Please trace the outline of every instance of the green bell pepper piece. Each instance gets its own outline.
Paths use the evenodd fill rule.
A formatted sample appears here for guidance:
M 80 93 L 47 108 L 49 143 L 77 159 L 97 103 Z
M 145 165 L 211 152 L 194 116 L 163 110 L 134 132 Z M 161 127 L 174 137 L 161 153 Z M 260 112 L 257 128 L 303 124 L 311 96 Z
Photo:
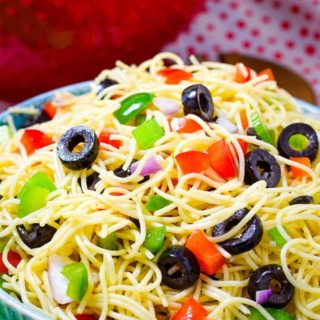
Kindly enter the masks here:
M 264 309 L 276 320 L 294 320 L 296 319 L 286 312 L 278 309 L 266 308 Z M 252 308 L 251 310 L 250 308 L 250 315 L 248 319 L 251 320 L 265 320 L 266 318 L 256 309 Z
M 9 127 L 10 126 L 5 125 L 1 125 L 0 128 L 0 142 L 5 142 L 11 139 L 12 135 L 12 133 Z
M 119 248 L 119 244 L 117 234 L 114 232 L 113 232 L 106 237 L 107 238 L 102 238 L 98 237 L 97 245 L 102 248 L 109 250 L 118 250 Z
M 282 247 L 287 243 L 287 240 L 282 236 L 277 227 L 274 227 L 268 231 L 268 235 L 270 236 L 272 240 L 276 242 L 277 246 Z M 287 230 L 284 226 L 284 228 L 286 231 L 287 233 Z
M 46 189 L 39 187 L 33 187 L 25 192 L 21 198 L 17 214 L 18 218 L 22 218 L 29 214 L 42 208 L 45 207 L 45 206 L 47 202 L 47 198 L 50 192 L 48 189 Z
M 270 144 L 274 144 L 273 143 L 272 139 L 269 133 L 263 124 L 257 112 L 253 112 L 250 117 L 252 125 L 255 130 L 256 134 L 264 141 Z
M 0 240 L 0 253 L 2 253 L 8 241 L 8 239 L 7 238 L 3 238 L 1 239 Z
M 76 262 L 64 266 L 61 273 L 66 277 L 69 281 L 68 287 L 66 292 L 68 296 L 77 302 L 80 302 L 84 296 L 87 290 L 88 284 L 88 272 L 84 264 L 80 262 Z
M 151 119 L 147 121 L 146 121 L 133 130 L 132 133 L 137 142 L 141 149 L 147 149 L 152 147 L 157 140 L 164 136 L 164 131 L 163 129 L 154 118 Z
M 136 126 L 138 126 L 144 122 L 145 122 L 146 118 L 146 115 L 144 114 L 140 114 L 136 116 L 135 121 Z
M 162 227 L 155 227 L 148 230 L 147 231 L 146 237 L 144 243 L 144 247 L 154 254 L 156 254 L 161 248 L 163 244 L 165 236 L 166 231 L 166 227 L 164 226 L 160 226 Z
M 130 96 L 120 102 L 120 108 L 113 113 L 113 114 L 121 124 L 125 124 L 127 123 L 134 118 L 142 111 L 147 108 L 150 103 L 151 105 L 152 99 L 153 101 L 154 94 L 150 93 L 138 93 Z
M 22 188 L 18 196 L 18 199 L 21 199 L 26 192 L 31 189 L 35 187 L 38 187 L 46 189 L 50 192 L 55 191 L 56 187 L 46 174 L 42 172 L 37 172 L 27 181 L 26 182 Z
M 24 185 L 21 190 L 18 196 L 20 200 L 17 216 L 21 218 L 33 212 L 42 208 L 46 205 L 48 196 L 50 192 L 56 190 L 56 187 L 44 172 L 38 172 L 31 177 Z
M 153 212 L 163 208 L 171 204 L 173 202 L 171 201 L 166 199 L 159 195 L 153 195 L 149 197 L 146 204 L 146 209 Z

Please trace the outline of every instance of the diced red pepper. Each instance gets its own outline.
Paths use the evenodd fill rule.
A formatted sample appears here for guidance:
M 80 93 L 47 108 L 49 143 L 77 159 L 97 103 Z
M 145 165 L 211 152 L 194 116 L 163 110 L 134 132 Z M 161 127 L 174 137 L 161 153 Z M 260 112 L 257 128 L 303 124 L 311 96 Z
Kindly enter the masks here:
M 245 65 L 241 63 L 237 63 L 236 66 L 235 81 L 239 83 L 244 83 L 250 80 L 251 80 L 251 70 L 250 68 L 245 66 Z
M 77 315 L 75 316 L 77 320 L 94 320 L 98 319 L 93 315 L 89 314 L 80 314 L 82 315 Z
M 172 178 L 171 181 L 172 181 L 172 185 L 175 186 L 177 185 L 179 180 L 175 178 Z
M 111 133 L 106 131 L 102 131 L 99 136 L 99 142 L 102 143 L 108 144 L 118 149 L 119 149 L 122 144 L 122 141 L 120 140 L 111 140 L 110 137 Z
M 119 98 L 123 96 L 120 94 L 113 94 L 111 98 L 112 99 L 114 100 Z
M 249 124 L 247 116 L 246 111 L 242 109 L 241 111 L 240 109 L 240 118 L 242 125 L 242 126 L 245 131 L 249 126 Z
M 53 105 L 51 101 L 47 102 L 43 105 L 44 112 L 45 111 L 50 118 L 53 119 L 57 111 L 56 107 Z
M 203 231 L 199 230 L 195 230 L 187 240 L 186 245 L 187 248 L 194 253 L 198 261 L 200 266 L 201 272 L 205 273 L 209 275 L 213 275 L 219 271 L 225 263 L 225 259 L 216 247 L 215 244 L 210 241 L 206 236 Z
M 182 81 L 184 80 L 188 80 L 193 77 L 192 73 L 186 71 L 181 69 L 175 68 L 164 68 L 166 69 L 159 70 L 158 73 L 161 76 L 165 78 L 165 83 L 170 84 L 178 84 Z
M 17 267 L 21 260 L 22 260 L 19 254 L 13 251 L 9 251 L 7 258 L 11 265 L 12 265 L 15 267 Z M 0 274 L 8 274 L 8 269 L 5 265 L 2 258 L 3 253 L 0 253 Z
M 270 68 L 266 68 L 268 69 L 265 69 L 258 73 L 258 76 L 265 75 L 267 75 L 268 78 L 264 81 L 268 81 L 269 79 L 269 81 L 273 80 L 274 82 L 275 78 L 274 75 L 271 69 Z
M 188 298 L 183 305 L 172 318 L 171 320 L 204 320 L 207 315 L 207 313 L 206 309 L 193 298 Z
M 241 139 L 237 139 L 238 143 L 239 143 L 242 150 L 245 156 L 247 154 L 248 150 L 247 142 L 245 142 L 245 141 Z
M 232 154 L 232 153 L 229 146 L 225 140 L 226 139 L 222 139 L 212 145 L 208 150 L 208 152 L 210 156 L 210 164 L 215 171 L 223 178 L 232 178 L 236 177 L 237 173 L 237 171 Z
M 39 130 L 33 129 L 25 129 L 25 131 L 22 136 L 21 141 L 21 142 L 24 146 L 28 155 L 32 154 L 35 150 L 42 148 L 53 143 L 52 139 L 46 135 L 46 134 Z
M 120 192 L 110 192 L 110 195 L 115 196 L 121 196 L 124 194 Z
M 184 174 L 191 173 L 199 173 L 205 170 L 209 167 L 210 163 L 210 158 L 208 154 L 203 152 L 197 151 L 188 151 L 179 154 L 175 157 L 180 167 Z
M 202 127 L 195 121 L 191 119 L 181 118 L 173 118 L 170 120 L 169 121 L 172 132 L 173 131 L 181 133 L 193 133 L 197 131 L 202 130 Z
M 307 157 L 290 157 L 290 160 L 294 161 L 298 163 L 306 166 L 309 168 L 311 168 L 311 162 L 309 158 Z M 299 178 L 307 175 L 309 174 L 305 171 L 301 169 L 294 166 L 290 166 L 290 169 L 294 177 L 295 177 Z

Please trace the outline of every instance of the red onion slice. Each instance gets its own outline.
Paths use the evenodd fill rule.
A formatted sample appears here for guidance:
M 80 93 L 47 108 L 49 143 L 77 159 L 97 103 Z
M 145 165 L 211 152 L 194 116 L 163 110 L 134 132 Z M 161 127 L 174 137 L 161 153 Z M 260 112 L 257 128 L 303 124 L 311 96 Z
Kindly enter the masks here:
M 48 276 L 51 289 L 52 295 L 56 302 L 60 304 L 68 304 L 74 300 L 66 295 L 68 284 L 68 280 L 63 276 L 61 272 L 63 267 L 68 263 L 64 258 L 56 254 L 49 257 L 48 264 Z
M 154 156 L 153 156 L 147 160 L 146 161 L 140 173 L 141 176 L 146 176 L 157 172 L 161 170 L 162 170 L 162 168 L 160 164 L 159 164 Z M 139 164 L 139 162 L 136 162 L 131 165 L 131 171 L 133 174 L 136 170 Z
M 259 304 L 263 304 L 273 295 L 273 291 L 270 289 L 265 289 L 267 290 L 262 290 L 256 291 L 256 302 Z
M 173 99 L 161 97 L 157 97 L 153 99 L 153 104 L 163 113 L 167 115 L 172 115 L 178 112 L 179 110 L 179 104 L 175 101 Z

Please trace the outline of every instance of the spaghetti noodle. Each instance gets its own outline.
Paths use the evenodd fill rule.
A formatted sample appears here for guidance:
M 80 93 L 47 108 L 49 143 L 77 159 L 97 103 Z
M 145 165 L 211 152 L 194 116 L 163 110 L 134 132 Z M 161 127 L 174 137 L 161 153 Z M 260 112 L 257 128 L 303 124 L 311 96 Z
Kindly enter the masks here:
M 7 240 L 1 255 L 9 274 L 3 275 L 3 287 L 25 304 L 33 307 L 56 319 L 75 319 L 78 314 L 93 314 L 98 319 L 157 319 L 157 308 L 162 305 L 173 316 L 187 298 L 194 297 L 207 311 L 207 319 L 247 319 L 253 307 L 269 320 L 274 319 L 265 308 L 248 297 L 247 288 L 251 272 L 265 265 L 276 264 L 281 266 L 287 279 L 295 288 L 294 298 L 285 310 L 298 319 L 320 319 L 320 276 L 318 271 L 320 260 L 320 203 L 287 205 L 293 198 L 304 195 L 315 196 L 320 190 L 318 157 L 312 163 L 312 168 L 281 156 L 276 147 L 254 136 L 248 136 L 241 120 L 242 112 L 248 117 L 256 110 L 267 128 L 274 129 L 276 136 L 290 123 L 301 122 L 309 124 L 319 133 L 320 122 L 302 115 L 290 94 L 278 88 L 276 82 L 252 71 L 251 79 L 241 84 L 235 81 L 236 66 L 212 62 L 199 62 L 191 56 L 191 65 L 185 65 L 179 57 L 170 53 L 162 53 L 138 66 L 129 66 L 117 61 L 115 69 L 103 71 L 96 80 L 98 84 L 107 77 L 117 82 L 98 93 L 96 88 L 83 96 L 61 95 L 53 101 L 57 110 L 53 120 L 32 126 L 48 135 L 54 142 L 29 154 L 21 140 L 24 130 L 18 130 L 10 140 L 0 145 L 0 195 L 0 238 Z M 216 109 L 238 128 L 237 133 L 231 133 L 224 127 L 213 122 L 207 122 L 192 113 L 183 118 L 194 121 L 201 129 L 191 133 L 180 133 L 172 130 L 170 123 L 171 116 L 167 116 L 151 104 L 145 111 L 146 121 L 154 118 L 165 133 L 151 148 L 141 149 L 132 135 L 136 125 L 121 124 L 113 114 L 124 99 L 134 94 L 144 92 L 175 101 L 181 107 L 175 117 L 184 117 L 181 99 L 182 90 L 193 84 L 203 84 L 209 89 Z M 172 245 L 184 245 L 194 230 L 204 230 L 208 239 L 216 245 L 227 261 L 214 278 L 202 273 L 194 285 L 182 290 L 171 289 L 162 283 L 162 275 L 157 262 L 162 253 Z M 67 130 L 80 125 L 93 129 L 98 136 L 107 128 L 111 134 L 109 139 L 120 141 L 120 148 L 101 142 L 98 158 L 90 168 L 76 171 L 65 168 L 56 153 L 56 143 Z M 58 255 L 69 263 L 77 261 L 83 263 L 88 272 L 87 290 L 82 300 L 59 305 L 53 295 L 48 272 L 48 261 L 52 255 Z M 183 173 L 176 160 L 177 155 L 190 150 L 204 152 L 222 138 L 229 144 L 238 175 L 230 180 L 201 172 Z M 258 181 L 250 185 L 244 184 L 245 170 L 245 155 L 238 139 L 246 143 L 250 149 L 261 148 L 273 154 L 281 169 L 281 180 L 275 188 L 267 188 L 265 181 Z M 57 187 L 48 196 L 45 206 L 21 218 L 17 217 L 20 200 L 17 196 L 28 179 L 37 172 L 44 172 Z M 219 246 L 220 242 L 235 237 L 256 214 L 262 222 L 264 232 L 260 243 L 250 251 L 233 256 Z M 17 225 L 30 226 L 34 224 L 49 225 L 57 230 L 51 241 L 38 248 L 31 248 L 23 242 L 17 230 Z M 175 84 L 167 84 L 159 73 L 166 59 L 172 61 L 173 67 L 192 74 L 191 78 Z M 212 228 L 245 206 L 250 212 L 235 226 L 219 237 L 212 237 Z M 153 253 L 144 246 L 147 232 L 151 227 L 166 226 L 165 240 L 159 252 Z M 152 156 L 162 168 L 141 184 L 141 171 Z M 107 250 L 97 244 L 98 238 L 104 238 L 115 232 L 120 246 L 115 250 Z M 154 194 L 168 200 L 168 205 L 153 212 L 145 208 L 147 201 Z M 121 166 L 126 171 L 134 160 L 139 160 L 136 170 L 125 177 L 116 176 L 113 171 Z M 267 232 L 275 226 L 286 243 L 280 248 Z M 23 258 L 16 268 L 8 262 L 9 251 L 17 252 Z M 89 187 L 87 177 L 96 171 L 99 178 L 93 189 Z M 289 169 L 290 165 L 308 173 L 296 178 Z

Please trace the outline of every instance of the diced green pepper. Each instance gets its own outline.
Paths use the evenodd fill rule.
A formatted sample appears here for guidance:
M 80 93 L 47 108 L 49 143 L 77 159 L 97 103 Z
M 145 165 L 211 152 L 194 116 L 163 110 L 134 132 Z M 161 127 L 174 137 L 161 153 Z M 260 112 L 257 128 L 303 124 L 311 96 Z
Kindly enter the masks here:
M 0 253 L 2 253 L 8 241 L 8 239 L 7 238 L 3 238 L 1 239 L 0 240 Z
M 11 139 L 12 135 L 12 133 L 9 127 L 10 126 L 5 125 L 1 125 L 0 128 L 0 142 L 5 142 Z
M 21 198 L 18 210 L 17 215 L 20 219 L 31 213 L 44 207 L 46 207 L 45 206 L 47 202 L 47 198 L 50 192 L 48 189 L 46 189 L 38 187 L 34 187 L 24 192 L 22 197 Z
M 146 118 L 146 115 L 144 114 L 140 114 L 136 116 L 135 121 L 136 126 L 138 126 L 144 122 L 145 122 Z
M 160 226 L 162 227 L 155 227 L 148 230 L 147 231 L 146 237 L 144 243 L 144 247 L 154 254 L 156 254 L 161 248 L 163 244 L 165 236 L 166 231 L 166 227 L 164 226 Z
M 147 108 L 150 103 L 152 102 L 154 95 L 155 94 L 147 93 L 138 93 L 132 95 L 121 101 L 120 105 L 121 105 L 119 109 L 114 112 L 113 114 L 121 124 L 125 124 L 136 117 L 140 112 Z
M 307 137 L 302 134 L 295 134 L 291 136 L 290 137 L 288 141 L 288 142 L 291 148 L 295 150 L 296 151 L 301 151 L 305 149 L 308 145 L 309 143 L 309 139 L 308 141 Z
M 80 262 L 76 262 L 64 266 L 61 273 L 66 277 L 69 281 L 68 287 L 66 292 L 68 296 L 77 302 L 80 302 L 84 296 L 87 290 L 88 284 L 88 272 L 84 264 Z
M 31 177 L 24 185 L 21 190 L 18 196 L 20 200 L 17 216 L 21 218 L 33 212 L 42 208 L 46 205 L 48 196 L 50 192 L 56 190 L 56 187 L 44 172 L 38 172 Z
M 264 141 L 270 144 L 274 144 L 272 142 L 272 138 L 271 138 L 269 133 L 266 129 L 261 120 L 257 112 L 253 112 L 250 117 L 252 125 L 255 130 L 256 134 Z
M 273 129 L 267 129 L 267 131 L 271 139 L 272 143 L 272 145 L 276 146 L 276 134 L 275 129 L 271 128 Z
M 35 187 L 38 187 L 46 189 L 50 192 L 55 191 L 56 187 L 46 174 L 42 172 L 37 172 L 25 183 L 20 192 L 17 199 L 21 199 L 23 197 L 24 193 L 31 189 Z
M 154 118 L 151 119 L 147 121 L 146 121 L 133 130 L 132 133 L 137 142 L 141 149 L 147 149 L 152 147 L 157 140 L 164 136 L 164 131 L 163 129 Z
M 119 248 L 119 243 L 118 238 L 115 232 L 114 232 L 110 234 L 105 238 L 102 238 L 98 237 L 98 241 L 97 243 L 99 247 L 109 250 L 118 250 Z
M 159 195 L 153 195 L 149 197 L 146 204 L 146 209 L 153 212 L 161 209 L 171 204 L 173 202 L 171 201 L 166 199 Z
M 276 320 L 296 320 L 291 315 L 284 311 L 278 309 L 266 308 L 264 309 Z M 251 320 L 265 320 L 266 318 L 256 309 L 252 308 L 251 310 L 250 308 L 250 315 L 248 319 Z
M 268 231 L 268 235 L 270 236 L 272 240 L 276 242 L 277 246 L 282 247 L 287 243 L 286 238 L 285 240 L 279 231 L 277 227 L 274 227 Z M 284 228 L 286 231 L 287 233 L 287 230 L 288 229 Z

